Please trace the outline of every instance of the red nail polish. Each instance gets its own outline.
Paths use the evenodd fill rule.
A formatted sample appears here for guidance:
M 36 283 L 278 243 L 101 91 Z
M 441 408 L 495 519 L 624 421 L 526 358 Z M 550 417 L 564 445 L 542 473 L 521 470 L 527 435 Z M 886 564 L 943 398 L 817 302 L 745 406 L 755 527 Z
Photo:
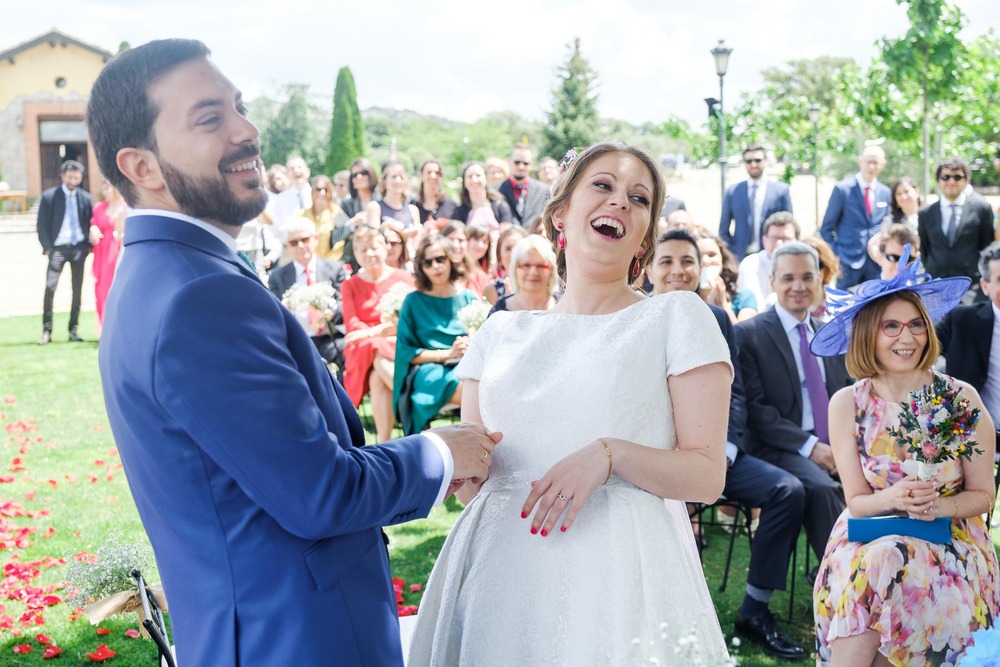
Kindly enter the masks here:
M 528 514 L 527 512 L 523 511 L 521 513 L 521 518 L 523 519 L 527 518 Z
M 566 526 L 563 526 L 560 528 L 561 532 L 566 532 L 567 528 Z
M 541 532 L 541 536 L 544 537 L 546 537 L 548 533 L 549 532 L 545 529 L 544 528 Z
M 532 527 L 530 530 L 531 534 L 537 534 L 538 530 L 536 527 Z

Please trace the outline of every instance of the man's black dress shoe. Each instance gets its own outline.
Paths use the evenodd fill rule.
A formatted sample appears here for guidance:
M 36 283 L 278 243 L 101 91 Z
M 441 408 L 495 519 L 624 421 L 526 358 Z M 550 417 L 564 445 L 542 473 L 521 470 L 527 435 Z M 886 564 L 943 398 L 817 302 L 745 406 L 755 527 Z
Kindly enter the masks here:
M 45 345 L 51 343 L 51 332 L 45 330 L 38 342 L 39 345 Z
M 806 658 L 806 653 L 803 647 L 789 638 L 779 626 L 769 610 L 765 611 L 751 618 L 745 618 L 737 614 L 734 625 L 736 632 L 761 646 L 769 655 L 789 660 L 797 660 Z
M 83 338 L 79 336 L 76 330 L 70 330 L 68 338 L 69 342 L 84 342 Z

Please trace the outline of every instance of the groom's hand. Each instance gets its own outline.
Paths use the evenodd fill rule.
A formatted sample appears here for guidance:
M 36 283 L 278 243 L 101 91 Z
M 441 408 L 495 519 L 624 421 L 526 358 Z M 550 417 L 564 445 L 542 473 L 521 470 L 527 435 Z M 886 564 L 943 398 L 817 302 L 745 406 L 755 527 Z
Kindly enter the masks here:
M 464 422 L 457 425 L 432 429 L 433 433 L 442 439 L 450 449 L 454 460 L 454 468 L 453 477 L 454 481 L 473 479 L 485 480 L 488 476 L 488 471 L 494 448 L 502 438 L 501 432 L 489 433 L 482 425 L 470 422 Z

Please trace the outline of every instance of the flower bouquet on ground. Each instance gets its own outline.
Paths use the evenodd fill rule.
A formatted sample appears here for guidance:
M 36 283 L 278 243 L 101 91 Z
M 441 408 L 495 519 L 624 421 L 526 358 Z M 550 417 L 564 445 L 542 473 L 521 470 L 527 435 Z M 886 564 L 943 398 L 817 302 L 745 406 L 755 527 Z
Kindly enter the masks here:
M 457 316 L 459 321 L 469 336 L 473 336 L 485 322 L 492 306 L 484 299 L 480 298 L 467 304 L 457 311 Z
M 948 460 L 963 459 L 970 460 L 973 454 L 981 454 L 982 450 L 977 448 L 978 442 L 972 438 L 980 416 L 980 409 L 972 407 L 960 388 L 951 388 L 943 377 L 935 376 L 932 384 L 912 393 L 908 402 L 902 404 L 899 419 L 899 427 L 887 427 L 887 431 L 899 445 L 906 446 L 908 452 L 914 453 L 917 464 L 917 477 L 922 480 L 934 480 L 937 470 L 937 465 Z
M 312 328 L 311 335 L 324 334 L 336 308 L 336 293 L 333 286 L 328 282 L 319 282 L 311 285 L 295 284 L 285 292 L 282 298 L 282 302 L 293 314 L 305 309 L 308 313 L 309 323 Z
M 412 286 L 404 282 L 397 282 L 388 289 L 379 301 L 377 307 L 380 313 L 381 322 L 394 325 L 398 323 L 398 316 L 404 300 L 407 295 L 415 289 Z

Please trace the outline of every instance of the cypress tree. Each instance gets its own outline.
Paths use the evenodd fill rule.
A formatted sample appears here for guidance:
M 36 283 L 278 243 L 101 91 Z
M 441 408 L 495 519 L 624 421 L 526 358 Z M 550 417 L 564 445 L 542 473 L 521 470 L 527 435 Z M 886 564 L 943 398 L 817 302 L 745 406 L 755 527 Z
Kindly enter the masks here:
M 572 147 L 587 146 L 599 139 L 599 119 L 596 106 L 597 96 L 596 91 L 597 75 L 580 53 L 580 39 L 576 38 L 570 47 L 570 55 L 562 66 L 558 69 L 559 83 L 553 91 L 553 101 L 543 129 L 543 154 L 560 157 Z
M 344 67 L 339 70 L 334 93 L 329 146 L 326 161 L 326 173 L 331 175 L 343 169 L 347 169 L 354 159 L 365 154 L 364 128 L 360 111 L 357 104 L 354 80 L 349 68 Z

